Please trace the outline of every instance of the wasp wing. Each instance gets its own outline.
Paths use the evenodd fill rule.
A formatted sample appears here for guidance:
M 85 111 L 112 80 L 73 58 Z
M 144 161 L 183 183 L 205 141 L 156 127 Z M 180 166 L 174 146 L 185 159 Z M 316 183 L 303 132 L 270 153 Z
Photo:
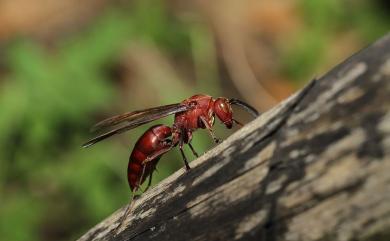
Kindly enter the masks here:
M 153 108 L 132 112 L 122 115 L 117 116 L 110 118 L 98 123 L 99 128 L 107 127 L 118 124 L 125 121 L 129 123 L 121 127 L 114 129 L 96 137 L 83 144 L 82 147 L 88 147 L 114 135 L 119 134 L 137 127 L 147 123 L 167 116 L 173 114 L 191 109 L 193 107 L 189 106 L 180 104 L 174 104 L 170 105 Z
M 119 115 L 114 116 L 99 122 L 92 127 L 91 130 L 92 131 L 100 130 L 101 129 L 116 125 L 123 122 L 131 122 L 135 120 L 140 119 L 146 116 L 153 114 L 160 114 L 169 113 L 166 115 L 168 115 L 172 114 L 177 112 L 174 112 L 170 112 L 173 111 L 178 110 L 177 113 L 178 112 L 184 111 L 182 109 L 184 105 L 177 103 L 178 104 L 173 104 L 156 107 L 126 113 Z

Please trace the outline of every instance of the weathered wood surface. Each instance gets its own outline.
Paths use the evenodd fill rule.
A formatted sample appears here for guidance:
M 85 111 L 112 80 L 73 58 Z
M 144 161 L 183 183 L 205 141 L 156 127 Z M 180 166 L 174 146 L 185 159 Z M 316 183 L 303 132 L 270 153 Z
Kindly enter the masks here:
M 125 208 L 119 210 L 85 234 L 80 240 L 289 240 L 390 240 L 390 34 L 368 48 L 355 55 L 318 80 L 311 83 L 300 92 L 278 105 L 238 131 L 222 143 L 191 163 L 192 169 L 187 174 L 181 169 L 137 200 L 134 208 L 117 236 L 111 234 Z

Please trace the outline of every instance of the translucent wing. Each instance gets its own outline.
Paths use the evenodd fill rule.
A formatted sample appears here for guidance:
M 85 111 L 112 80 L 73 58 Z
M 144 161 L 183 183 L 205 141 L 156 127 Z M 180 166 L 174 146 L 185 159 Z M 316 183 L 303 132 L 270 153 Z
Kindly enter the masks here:
M 193 107 L 189 106 L 180 104 L 174 104 L 158 107 L 137 111 L 126 113 L 122 115 L 115 116 L 100 122 L 93 127 L 100 129 L 106 127 L 112 126 L 118 124 L 122 122 L 127 122 L 127 124 L 121 127 L 116 128 L 92 139 L 82 145 L 84 148 L 92 145 L 114 135 L 119 134 L 137 127 L 152 121 L 165 117 L 169 115 L 188 110 Z
M 130 122 L 144 117 L 153 114 L 164 114 L 160 118 L 165 116 L 168 115 L 183 111 L 183 109 L 182 111 L 183 105 L 179 103 L 175 104 L 167 105 L 156 107 L 130 112 L 119 115 L 114 116 L 99 122 L 92 127 L 92 131 L 94 131 L 108 127 L 116 125 L 123 122 Z M 177 111 L 175 113 L 175 110 L 179 110 Z M 165 115 L 164 116 L 165 113 L 169 113 Z M 185 107 L 184 110 L 186 110 Z

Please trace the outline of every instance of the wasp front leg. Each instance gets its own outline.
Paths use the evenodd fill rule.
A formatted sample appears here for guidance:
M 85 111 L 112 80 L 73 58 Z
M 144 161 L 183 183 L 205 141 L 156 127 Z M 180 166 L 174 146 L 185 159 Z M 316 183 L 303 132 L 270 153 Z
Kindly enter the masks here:
M 208 131 L 210 135 L 214 141 L 216 143 L 220 143 L 221 141 L 221 139 L 217 138 L 214 133 L 211 126 L 210 125 L 204 116 L 200 116 L 200 120 L 201 120 L 205 127 Z

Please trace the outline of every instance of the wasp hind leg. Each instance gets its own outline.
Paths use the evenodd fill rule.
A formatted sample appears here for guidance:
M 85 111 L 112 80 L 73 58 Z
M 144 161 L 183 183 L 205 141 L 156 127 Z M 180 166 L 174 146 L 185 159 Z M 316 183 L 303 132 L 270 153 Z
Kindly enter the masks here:
M 146 192 L 150 187 L 152 182 L 152 178 L 153 172 L 151 172 L 149 176 L 149 178 L 147 186 L 143 192 Z
M 119 229 L 121 228 L 126 218 L 130 212 L 133 208 L 134 204 L 134 201 L 141 195 L 137 195 L 136 193 L 140 187 L 139 184 L 143 178 L 144 172 L 145 174 L 146 165 L 144 165 L 142 171 L 141 175 L 138 180 L 138 185 L 134 188 L 133 193 L 132 195 L 125 211 L 121 217 L 117 226 L 113 231 L 113 233 L 115 238 L 118 234 Z

